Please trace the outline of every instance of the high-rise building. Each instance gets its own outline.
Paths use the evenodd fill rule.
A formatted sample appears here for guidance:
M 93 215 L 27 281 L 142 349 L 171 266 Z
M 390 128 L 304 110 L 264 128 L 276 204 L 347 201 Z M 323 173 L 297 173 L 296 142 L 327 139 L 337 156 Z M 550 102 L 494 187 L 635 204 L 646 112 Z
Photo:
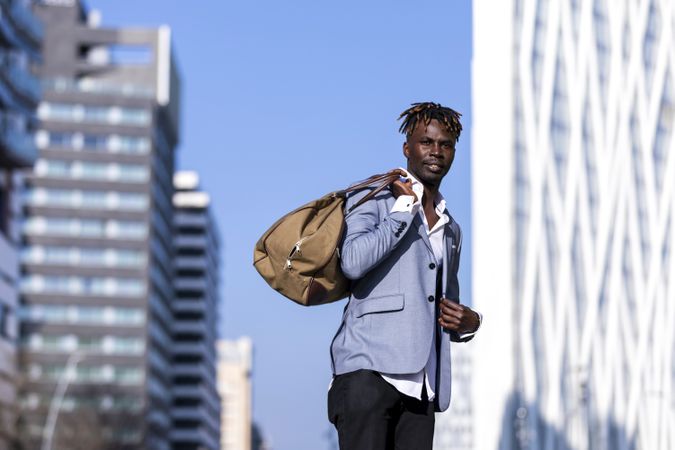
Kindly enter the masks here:
M 252 341 L 247 337 L 243 337 L 236 340 L 219 340 L 217 344 L 218 361 L 217 366 L 217 384 L 222 403 L 221 412 L 221 450 L 252 450 L 252 397 L 251 376 L 253 353 Z
M 175 297 L 172 307 L 173 314 L 172 379 L 173 403 L 171 412 L 173 423 L 171 434 L 172 448 L 176 450 L 191 449 L 218 450 L 220 446 L 220 401 L 216 386 L 216 347 L 219 275 L 220 240 L 215 222 L 210 209 L 210 196 L 199 189 L 199 178 L 195 172 L 179 172 L 174 175 L 175 193 L 173 197 L 173 204 L 175 209 L 174 224 L 176 258 L 175 263 L 176 275 L 174 283 Z
M 437 413 L 435 419 L 434 441 L 433 446 L 434 450 L 474 450 L 473 441 L 473 415 L 471 394 L 472 378 L 472 362 L 473 347 L 472 343 L 453 344 L 452 351 L 452 394 L 450 407 L 442 413 Z
M 19 221 L 20 217 L 20 193 L 21 183 L 18 171 L 32 166 L 37 156 L 33 135 L 37 120 L 35 113 L 40 97 L 39 81 L 31 73 L 31 65 L 38 60 L 43 31 L 41 25 L 26 3 L 17 1 L 2 1 L 0 5 L 0 449 L 9 448 L 15 437 L 17 394 L 16 390 L 17 372 L 16 362 L 18 331 L 17 321 L 18 301 L 19 267 L 17 246 L 20 239 Z
M 475 338 L 474 381 L 475 440 L 477 449 L 665 450 L 675 448 L 675 237 L 675 89 L 675 8 L 672 1 L 654 0 L 507 0 L 498 2 L 474 0 L 473 123 L 473 283 L 474 304 L 485 316 L 483 328 Z
M 47 441 L 54 448 L 143 448 L 163 450 L 170 449 L 171 405 L 173 265 L 172 212 L 174 152 L 178 139 L 179 81 L 168 28 L 101 28 L 99 14 L 88 11 L 79 0 L 40 0 L 33 9 L 46 28 L 39 71 L 43 85 L 43 100 L 37 109 L 41 127 L 36 138 L 40 154 L 33 173 L 28 176 L 23 230 L 21 344 L 23 435 L 29 449 Z

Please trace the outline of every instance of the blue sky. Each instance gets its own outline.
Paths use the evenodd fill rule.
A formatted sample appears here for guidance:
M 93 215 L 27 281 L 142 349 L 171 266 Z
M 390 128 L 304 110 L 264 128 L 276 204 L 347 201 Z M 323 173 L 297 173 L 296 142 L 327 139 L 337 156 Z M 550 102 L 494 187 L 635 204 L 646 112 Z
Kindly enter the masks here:
M 343 303 L 314 308 L 299 307 L 269 289 L 252 267 L 252 249 L 258 237 L 280 216 L 303 203 L 375 173 L 404 165 L 396 117 L 413 101 L 437 101 L 462 112 L 465 131 L 459 143 L 456 161 L 442 188 L 452 214 L 466 232 L 460 277 L 464 302 L 470 303 L 470 104 L 471 2 L 374 0 L 368 2 L 270 1 L 88 0 L 87 5 L 103 13 L 103 26 L 170 26 L 183 83 L 181 143 L 178 152 L 178 168 L 199 171 L 204 188 L 213 196 L 215 214 L 224 243 L 222 279 L 221 335 L 230 338 L 247 335 L 254 339 L 254 416 L 275 450 L 327 450 L 326 392 L 330 377 L 329 343 L 338 326 Z

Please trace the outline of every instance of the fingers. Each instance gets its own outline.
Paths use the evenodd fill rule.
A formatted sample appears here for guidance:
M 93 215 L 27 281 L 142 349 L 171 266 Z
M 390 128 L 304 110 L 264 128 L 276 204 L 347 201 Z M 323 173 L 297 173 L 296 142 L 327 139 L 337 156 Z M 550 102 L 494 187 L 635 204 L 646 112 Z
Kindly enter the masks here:
M 412 184 L 411 180 L 401 181 L 403 180 L 398 180 L 393 182 L 391 187 L 392 191 L 396 197 L 403 195 L 415 195 L 416 196 L 412 188 Z
M 444 298 L 442 298 L 439 307 L 440 311 L 439 320 L 438 318 L 439 323 L 442 327 L 450 330 L 457 331 L 465 327 L 463 323 L 466 318 L 466 312 L 464 307 L 457 303 Z

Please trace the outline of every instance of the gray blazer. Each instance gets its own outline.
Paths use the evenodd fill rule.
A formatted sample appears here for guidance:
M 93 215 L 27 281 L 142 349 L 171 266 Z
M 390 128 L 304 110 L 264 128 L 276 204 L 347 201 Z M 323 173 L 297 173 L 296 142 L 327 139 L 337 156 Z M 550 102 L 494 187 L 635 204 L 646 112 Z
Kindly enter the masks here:
M 333 371 L 335 375 L 365 369 L 391 374 L 415 374 L 425 367 L 431 349 L 433 333 L 439 333 L 440 339 L 436 393 L 436 411 L 442 411 L 448 408 L 450 401 L 451 379 L 450 340 L 459 340 L 457 334 L 443 330 L 437 322 L 436 286 L 438 265 L 421 218 L 406 212 L 389 213 L 396 199 L 389 191 L 384 191 L 346 216 L 346 230 L 341 249 L 341 267 L 347 278 L 351 280 L 351 295 L 344 311 L 341 324 L 331 344 Z M 445 263 L 442 269 L 441 293 L 447 298 L 459 300 L 458 270 L 462 238 L 460 226 L 451 218 L 445 229 Z M 363 190 L 352 195 L 347 199 L 345 211 L 369 191 Z

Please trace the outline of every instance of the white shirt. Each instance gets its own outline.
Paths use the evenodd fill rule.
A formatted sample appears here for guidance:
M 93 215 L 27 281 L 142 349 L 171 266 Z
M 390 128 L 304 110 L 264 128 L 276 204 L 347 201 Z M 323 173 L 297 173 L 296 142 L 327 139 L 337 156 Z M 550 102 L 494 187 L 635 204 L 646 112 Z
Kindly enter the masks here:
M 451 219 L 445 214 L 446 202 L 439 191 L 435 200 L 435 211 L 440 220 L 430 229 L 426 216 L 421 207 L 424 189 L 422 184 L 406 171 L 408 177 L 412 182 L 412 189 L 417 197 L 417 201 L 410 195 L 399 196 L 390 212 L 399 212 L 406 211 L 412 214 L 420 214 L 425 227 L 439 270 L 444 266 L 443 250 L 445 226 Z M 422 400 L 422 388 L 425 384 L 429 402 L 435 398 L 435 393 L 433 389 L 435 385 L 436 365 L 436 333 L 433 332 L 431 345 L 427 362 L 425 366 L 420 372 L 412 374 L 387 374 L 381 373 L 382 378 L 392 385 L 401 393 Z M 474 335 L 476 331 L 459 335 L 463 338 Z M 479 312 L 480 323 L 482 321 L 482 317 Z

